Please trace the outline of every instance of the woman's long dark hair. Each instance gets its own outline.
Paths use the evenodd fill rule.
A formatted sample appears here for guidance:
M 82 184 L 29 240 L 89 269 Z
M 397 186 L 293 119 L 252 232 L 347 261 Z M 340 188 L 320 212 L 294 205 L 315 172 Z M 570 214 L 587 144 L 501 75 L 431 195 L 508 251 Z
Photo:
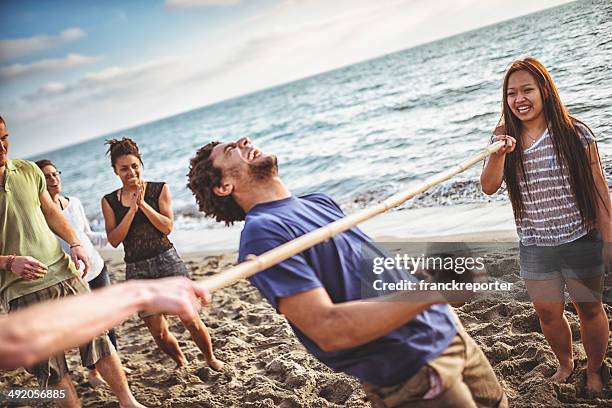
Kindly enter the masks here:
M 516 221 L 521 220 L 524 216 L 525 207 L 521 196 L 519 183 L 524 180 L 529 195 L 528 179 L 523 162 L 523 148 L 521 139 L 522 123 L 513 113 L 507 101 L 507 95 L 509 78 L 514 72 L 521 71 L 528 72 L 534 79 L 539 89 L 542 99 L 544 115 L 553 144 L 556 156 L 560 167 L 566 170 L 569 178 L 572 193 L 575 198 L 583 223 L 590 227 L 595 226 L 598 198 L 605 203 L 596 188 L 588 154 L 581 140 L 582 135 L 575 125 L 579 124 L 594 136 L 592 131 L 587 125 L 570 115 L 560 99 L 558 92 L 551 76 L 542 63 L 536 59 L 531 57 L 520 60 L 514 61 L 506 72 L 503 83 L 502 115 L 495 133 L 503 132 L 515 138 L 517 143 L 513 152 L 507 155 L 504 167 L 504 176 Z

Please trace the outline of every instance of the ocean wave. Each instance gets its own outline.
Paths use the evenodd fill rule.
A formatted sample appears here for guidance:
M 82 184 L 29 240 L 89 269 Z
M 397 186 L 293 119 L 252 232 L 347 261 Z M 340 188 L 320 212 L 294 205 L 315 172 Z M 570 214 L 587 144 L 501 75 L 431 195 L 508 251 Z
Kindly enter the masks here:
M 483 203 L 495 201 L 507 202 L 508 199 L 506 194 L 500 193 L 490 196 L 483 193 L 478 179 L 468 179 L 466 180 L 460 180 L 450 181 L 433 187 L 429 190 L 409 200 L 400 206 L 398 210 L 406 210 L 419 208 L 452 206 L 462 204 L 468 204 Z M 391 195 L 404 190 L 395 186 L 388 186 L 367 190 L 358 194 L 348 203 L 344 205 L 350 209 L 359 209 L 368 207 L 382 201 Z
M 474 123 L 472 122 L 478 121 L 482 119 L 492 119 L 496 117 L 500 116 L 500 112 L 484 112 L 486 113 L 475 114 L 464 119 L 451 120 L 448 122 L 455 124 L 459 124 L 457 125 L 463 124 Z
M 499 80 L 484 80 L 472 84 L 468 84 L 453 88 L 446 88 L 436 92 L 418 95 L 410 98 L 405 101 L 389 108 L 393 111 L 402 111 L 430 106 L 443 107 L 461 102 L 482 92 L 486 92 L 495 87 L 499 86 Z

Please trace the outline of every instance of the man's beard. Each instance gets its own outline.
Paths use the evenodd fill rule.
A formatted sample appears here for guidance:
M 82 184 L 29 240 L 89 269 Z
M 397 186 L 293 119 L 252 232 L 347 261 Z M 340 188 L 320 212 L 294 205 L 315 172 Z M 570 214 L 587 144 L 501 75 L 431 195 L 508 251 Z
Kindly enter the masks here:
M 277 157 L 273 155 L 265 157 L 256 163 L 249 165 L 249 171 L 252 178 L 259 181 L 265 180 L 274 177 L 278 175 Z

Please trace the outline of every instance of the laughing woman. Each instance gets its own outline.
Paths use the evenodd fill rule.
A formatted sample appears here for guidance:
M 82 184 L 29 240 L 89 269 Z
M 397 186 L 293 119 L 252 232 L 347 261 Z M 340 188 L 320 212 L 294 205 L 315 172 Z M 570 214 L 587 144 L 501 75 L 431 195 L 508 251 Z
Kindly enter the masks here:
M 584 123 L 570 115 L 560 99 L 551 75 L 539 61 L 533 58 L 514 61 L 507 71 L 503 83 L 502 117 L 493 139 L 506 140 L 506 146 L 487 161 L 481 176 L 482 191 L 493 195 L 505 181 L 512 205 L 520 242 L 520 272 L 539 318 L 542 331 L 559 362 L 559 368 L 551 379 L 564 383 L 573 372 L 572 340 L 570 327 L 564 313 L 566 287 L 580 319 L 581 338 L 587 357 L 587 391 L 591 394 L 600 394 L 609 373 L 603 362 L 609 338 L 608 322 L 601 300 L 604 269 L 609 266 L 612 259 L 609 248 L 612 241 L 611 206 L 607 183 L 601 165 L 594 135 Z
M 188 276 L 188 271 L 168 238 L 173 226 L 173 214 L 171 204 L 171 198 L 168 186 L 162 182 L 146 182 L 141 178 L 142 160 L 136 143 L 127 137 L 120 140 L 107 141 L 112 167 L 122 183 L 122 187 L 103 197 L 102 207 L 109 244 L 116 247 L 123 242 L 126 266 L 126 279 L 153 279 L 171 276 Z M 140 313 L 142 318 L 158 346 L 175 361 L 178 367 L 186 365 L 187 361 L 175 337 L 170 333 L 167 322 L 163 314 L 152 314 Z M 198 318 L 189 321 L 181 320 L 204 355 L 210 367 L 217 371 L 223 369 L 223 363 L 215 358 L 213 353 L 211 339 L 203 322 Z

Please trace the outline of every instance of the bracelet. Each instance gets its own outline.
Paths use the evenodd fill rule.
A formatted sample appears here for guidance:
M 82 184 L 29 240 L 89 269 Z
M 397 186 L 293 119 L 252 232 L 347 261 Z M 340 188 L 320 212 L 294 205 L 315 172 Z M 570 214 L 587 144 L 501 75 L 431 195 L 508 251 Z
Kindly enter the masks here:
M 8 260 L 6 262 L 6 270 L 9 270 L 7 271 L 12 272 L 12 265 L 16 257 L 16 255 L 14 254 L 8 256 Z
M 74 244 L 70 244 L 69 248 L 71 249 L 79 246 L 83 246 L 79 243 L 72 243 Z

